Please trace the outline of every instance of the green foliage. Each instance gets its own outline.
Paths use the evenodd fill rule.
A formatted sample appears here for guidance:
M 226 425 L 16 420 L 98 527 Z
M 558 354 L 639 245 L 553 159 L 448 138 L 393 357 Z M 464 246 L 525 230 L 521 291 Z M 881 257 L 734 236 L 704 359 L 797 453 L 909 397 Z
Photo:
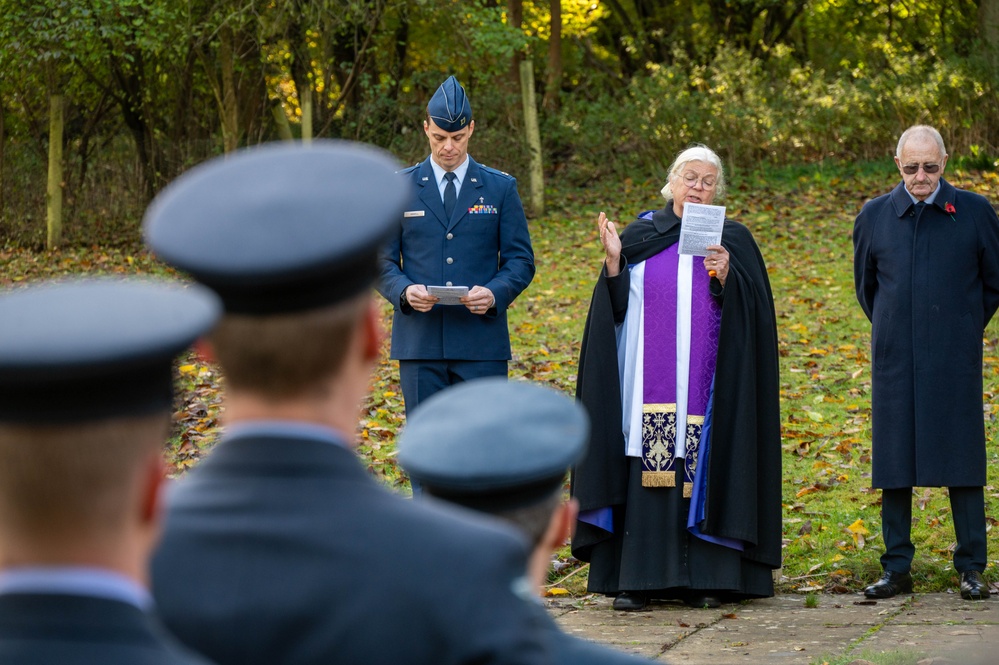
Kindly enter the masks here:
M 892 154 L 896 138 L 907 125 L 931 122 L 947 137 L 949 152 L 959 154 L 974 144 L 979 155 L 989 155 L 992 139 L 985 128 L 999 126 L 999 107 L 985 101 L 996 97 L 997 91 L 973 62 L 953 58 L 944 60 L 918 55 L 896 58 L 894 71 L 877 72 L 864 66 L 830 73 L 800 64 L 789 49 L 776 48 L 765 61 L 740 50 L 722 47 L 709 65 L 697 65 L 682 52 L 675 52 L 672 65 L 649 65 L 647 74 L 632 78 L 626 89 L 567 99 L 561 116 L 547 119 L 544 132 L 549 151 L 561 157 L 561 167 L 572 183 L 583 183 L 608 175 L 622 177 L 635 172 L 662 173 L 676 152 L 696 141 L 714 147 L 736 167 L 764 163 L 805 163 L 828 159 L 871 159 Z

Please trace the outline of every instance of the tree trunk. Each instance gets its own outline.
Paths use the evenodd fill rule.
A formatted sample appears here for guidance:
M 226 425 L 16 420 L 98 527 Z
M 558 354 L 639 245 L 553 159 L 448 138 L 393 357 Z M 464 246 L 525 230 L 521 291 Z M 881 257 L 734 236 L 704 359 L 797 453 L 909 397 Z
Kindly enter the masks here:
M 532 217 L 538 217 L 544 214 L 544 180 L 541 142 L 534 88 L 535 82 L 532 60 L 529 55 L 521 60 L 520 67 L 520 79 L 524 117 L 525 134 L 530 156 L 530 186 L 529 209 Z
M 980 0 L 978 11 L 978 17 L 981 43 L 986 50 L 989 57 L 989 63 L 994 76 L 997 68 L 997 55 L 999 55 L 999 0 Z
M 507 21 L 510 26 L 518 29 L 522 28 L 523 6 L 523 0 L 507 0 Z M 525 56 L 517 50 L 513 56 L 510 73 L 510 79 L 512 83 L 512 88 L 515 89 L 520 84 L 522 75 L 520 66 Z
M 270 104 L 273 117 L 277 126 L 279 137 L 284 141 L 292 141 L 294 138 L 287 115 L 282 102 L 280 98 L 271 100 Z
M 223 26 L 219 33 L 219 61 L 221 84 L 221 90 L 219 95 L 220 114 L 224 153 L 230 153 L 238 148 L 240 136 L 239 127 L 239 107 L 237 91 L 235 70 L 234 43 L 235 37 L 230 26 Z
M 562 74 L 561 39 L 562 32 L 561 17 L 561 0 L 551 0 L 551 14 L 548 68 L 545 91 L 542 106 L 546 111 L 556 112 L 558 108 L 558 97 L 561 86 Z
M 989 73 L 989 77 L 993 86 L 999 86 L 999 0 L 980 0 L 978 11 L 979 31 L 979 42 L 982 46 Z M 986 141 L 993 152 L 999 145 L 999 128 L 985 126 Z
M 303 142 L 311 142 L 313 135 L 313 93 L 310 79 L 307 77 L 300 88 L 301 126 L 301 138 Z
M 61 241 L 62 229 L 62 211 L 63 193 L 62 189 L 63 171 L 62 161 L 63 157 L 63 133 L 64 123 L 62 94 L 51 94 L 50 99 L 50 117 L 47 196 L 47 240 L 46 247 L 50 250 L 55 249 Z

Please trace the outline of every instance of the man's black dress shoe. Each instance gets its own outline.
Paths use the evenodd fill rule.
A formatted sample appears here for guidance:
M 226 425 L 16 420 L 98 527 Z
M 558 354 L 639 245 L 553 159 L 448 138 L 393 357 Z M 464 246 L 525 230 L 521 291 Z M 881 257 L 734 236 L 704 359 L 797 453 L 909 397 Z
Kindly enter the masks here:
M 960 592 L 962 598 L 966 600 L 983 600 L 990 597 L 990 593 L 988 587 L 979 571 L 972 570 L 961 573 Z
M 645 595 L 637 592 L 621 592 L 614 600 L 612 605 L 614 610 L 625 611 L 632 611 L 644 609 L 647 603 L 647 599 Z
M 903 593 L 911 593 L 913 590 L 913 581 L 910 574 L 892 571 L 885 571 L 881 579 L 874 584 L 866 587 L 864 593 L 867 598 L 880 599 L 887 599 Z

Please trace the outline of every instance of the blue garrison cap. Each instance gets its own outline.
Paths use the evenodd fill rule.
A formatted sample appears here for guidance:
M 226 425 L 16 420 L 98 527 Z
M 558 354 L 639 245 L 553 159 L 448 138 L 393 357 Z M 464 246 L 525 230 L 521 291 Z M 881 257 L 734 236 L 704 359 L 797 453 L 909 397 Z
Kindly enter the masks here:
M 380 149 L 347 141 L 317 140 L 308 144 L 285 142 L 245 149 L 194 167 L 167 186 L 150 205 L 144 220 L 145 241 L 158 256 L 219 293 L 229 313 L 252 315 L 291 313 L 336 304 L 369 289 L 378 275 L 377 253 L 384 241 L 399 228 L 410 185 L 397 172 L 399 165 L 390 154 Z
M 0 294 L 0 422 L 27 424 L 63 424 L 173 410 L 173 357 L 210 329 L 222 311 L 217 296 L 206 288 L 132 279 L 125 280 L 105 278 L 42 283 Z
M 408 419 L 399 442 L 399 461 L 403 468 L 431 494 L 479 511 L 496 512 L 527 506 L 549 497 L 562 485 L 566 472 L 583 454 L 588 436 L 589 422 L 585 410 L 571 398 L 552 389 L 528 382 L 492 377 L 462 383 L 439 392 L 421 404 Z
M 427 107 L 427 113 L 434 123 L 444 131 L 451 132 L 459 131 L 468 125 L 472 119 L 472 110 L 464 89 L 453 75 L 441 84 L 430 100 Z

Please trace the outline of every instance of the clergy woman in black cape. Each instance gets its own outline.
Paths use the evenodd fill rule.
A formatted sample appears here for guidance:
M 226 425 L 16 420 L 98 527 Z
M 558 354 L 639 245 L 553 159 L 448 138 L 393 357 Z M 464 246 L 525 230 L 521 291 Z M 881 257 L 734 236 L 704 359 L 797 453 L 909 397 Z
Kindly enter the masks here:
M 588 590 L 615 596 L 614 609 L 639 610 L 651 599 L 679 599 L 694 607 L 717 606 L 722 602 L 773 595 L 772 570 L 781 566 L 781 466 L 778 358 L 774 307 L 766 266 L 749 229 L 726 219 L 720 245 L 709 245 L 707 257 L 678 254 L 678 241 L 685 204 L 711 204 L 725 189 L 721 159 L 708 148 L 699 145 L 683 151 L 673 163 L 662 192 L 667 201 L 664 209 L 643 215 L 619 233 L 602 212 L 597 221 L 606 256 L 592 299 L 582 342 L 576 396 L 588 410 L 593 424 L 588 456 L 572 470 L 572 494 L 580 503 L 580 515 L 572 544 L 573 556 L 590 563 Z

